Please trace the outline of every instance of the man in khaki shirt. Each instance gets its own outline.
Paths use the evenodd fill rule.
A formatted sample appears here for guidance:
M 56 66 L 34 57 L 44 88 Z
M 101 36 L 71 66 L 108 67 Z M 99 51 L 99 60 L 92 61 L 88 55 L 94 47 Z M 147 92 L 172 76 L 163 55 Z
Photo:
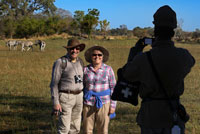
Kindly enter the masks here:
M 132 48 L 129 57 L 129 61 L 123 69 L 122 73 L 124 78 L 132 82 L 137 81 L 141 81 L 141 87 L 139 91 L 139 94 L 142 99 L 141 107 L 137 116 L 137 122 L 141 128 L 141 134 L 171 134 L 171 129 L 173 125 L 173 113 L 171 109 L 167 99 L 157 80 L 150 64 L 149 63 L 146 53 L 142 53 L 143 48 L 145 47 L 144 43 L 141 38 L 136 44 L 136 46 Z M 155 41 L 153 43 L 150 52 L 157 71 L 169 97 L 171 98 L 175 106 L 178 106 L 177 101 L 184 91 L 184 79 L 191 69 L 195 62 L 194 58 L 186 49 L 174 47 L 174 43 L 171 39 L 174 35 L 174 30 L 177 26 L 176 13 L 168 6 L 163 6 L 158 9 L 154 15 L 154 19 L 153 24 L 155 25 L 154 30 Z M 185 124 L 182 120 L 179 120 L 178 124 L 181 129 L 181 134 L 184 134 Z
M 80 44 L 78 40 L 76 39 L 70 39 L 67 46 L 63 47 L 66 48 L 68 53 L 64 56 L 60 58 L 54 63 L 53 67 L 51 85 L 50 85 L 53 104 L 53 114 L 59 116 L 58 129 L 58 133 L 61 134 L 78 134 L 80 131 L 81 120 L 81 116 L 83 104 L 83 91 L 82 93 L 83 87 L 83 64 L 82 60 L 78 56 L 80 52 L 84 50 L 85 46 L 85 44 Z

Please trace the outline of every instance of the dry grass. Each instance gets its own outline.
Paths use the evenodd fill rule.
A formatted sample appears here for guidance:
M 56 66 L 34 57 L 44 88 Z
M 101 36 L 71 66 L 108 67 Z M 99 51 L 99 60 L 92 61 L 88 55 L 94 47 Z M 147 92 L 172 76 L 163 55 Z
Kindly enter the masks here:
M 44 52 L 40 52 L 38 47 L 34 47 L 34 52 L 21 52 L 20 49 L 16 51 L 9 51 L 5 46 L 5 42 L 0 40 L 0 90 L 0 133 L 3 134 L 42 134 L 52 134 L 56 133 L 55 120 L 57 119 L 50 116 L 51 110 L 51 105 L 49 84 L 51 77 L 52 65 L 55 60 L 66 53 L 66 50 L 61 46 L 66 45 L 67 39 L 56 38 L 46 39 L 47 47 Z M 185 105 L 191 117 L 190 121 L 186 124 L 186 134 L 200 134 L 200 105 L 199 101 L 200 87 L 200 50 L 199 52 L 200 45 L 178 44 L 176 46 L 187 48 L 194 56 L 196 60 L 196 64 L 189 75 L 185 78 L 185 92 L 182 97 L 182 101 Z M 139 134 L 140 130 L 135 121 L 139 106 L 135 107 L 128 104 L 119 102 L 117 108 L 117 117 L 111 121 L 109 131 L 110 134 L 121 134 L 125 132 L 128 134 Z M 129 48 L 135 44 L 136 40 L 111 40 L 107 41 L 99 40 L 80 40 L 87 44 L 86 49 L 95 44 L 102 45 L 110 51 L 110 58 L 107 64 L 112 66 L 116 74 L 117 69 L 125 64 L 128 56 Z M 83 58 L 83 53 L 79 54 Z

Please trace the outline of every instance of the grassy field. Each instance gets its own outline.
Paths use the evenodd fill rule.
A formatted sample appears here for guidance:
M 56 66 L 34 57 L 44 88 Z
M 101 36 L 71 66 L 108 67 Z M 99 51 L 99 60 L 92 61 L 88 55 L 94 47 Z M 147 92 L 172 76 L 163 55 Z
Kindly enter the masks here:
M 49 84 L 51 77 L 52 65 L 55 60 L 65 54 L 66 50 L 62 46 L 67 44 L 67 39 L 54 38 L 46 40 L 47 46 L 44 52 L 40 52 L 36 45 L 33 52 L 21 52 L 19 47 L 17 51 L 9 51 L 5 46 L 5 42 L 0 40 L 0 134 L 56 134 L 56 118 L 51 116 L 52 105 L 51 105 Z M 196 59 L 196 64 L 189 75 L 185 78 L 185 92 L 181 99 L 191 117 L 190 121 L 186 125 L 186 134 L 200 134 L 200 95 L 200 44 L 177 44 L 177 47 L 187 48 Z M 109 134 L 139 134 L 140 130 L 135 121 L 139 106 L 135 107 L 129 104 L 119 102 L 116 109 L 117 117 L 110 122 Z M 87 48 L 95 44 L 101 45 L 108 49 L 110 53 L 110 58 L 107 64 L 112 66 L 116 74 L 117 69 L 125 64 L 128 56 L 129 48 L 135 44 L 136 40 L 112 40 L 108 41 L 92 40 L 80 40 L 87 44 Z M 84 59 L 83 52 L 79 55 Z

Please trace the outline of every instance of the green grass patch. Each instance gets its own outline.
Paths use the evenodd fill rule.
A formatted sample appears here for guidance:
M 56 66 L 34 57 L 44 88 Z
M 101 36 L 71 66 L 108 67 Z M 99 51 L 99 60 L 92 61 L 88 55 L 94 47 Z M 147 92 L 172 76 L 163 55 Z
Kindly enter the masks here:
M 51 77 L 52 66 L 55 60 L 65 54 L 66 50 L 62 46 L 67 45 L 67 39 L 56 38 L 45 40 L 47 46 L 44 52 L 40 52 L 38 47 L 34 46 L 34 51 L 22 52 L 19 46 L 17 51 L 10 51 L 5 45 L 5 41 L 0 41 L 0 107 L 0 134 L 56 134 L 56 124 L 57 118 L 51 116 L 52 104 L 51 104 L 49 84 Z M 186 134 L 200 134 L 200 100 L 199 96 L 200 92 L 200 45 L 192 44 L 177 44 L 177 47 L 187 48 L 194 56 L 196 60 L 196 64 L 189 75 L 185 78 L 185 91 L 181 99 L 190 115 L 191 119 L 186 125 Z M 120 134 L 124 133 L 129 134 L 139 134 L 140 132 L 139 126 L 136 123 L 136 116 L 140 106 L 135 107 L 126 103 L 118 102 L 116 111 L 117 117 L 110 122 L 109 133 L 112 134 Z M 106 63 L 111 66 L 116 74 L 118 68 L 123 66 L 126 62 L 130 48 L 135 44 L 136 40 L 130 40 L 83 40 L 79 41 L 86 44 L 86 49 L 96 44 L 101 45 L 108 49 L 110 53 L 109 61 Z M 80 55 L 86 64 L 84 57 L 84 51 Z

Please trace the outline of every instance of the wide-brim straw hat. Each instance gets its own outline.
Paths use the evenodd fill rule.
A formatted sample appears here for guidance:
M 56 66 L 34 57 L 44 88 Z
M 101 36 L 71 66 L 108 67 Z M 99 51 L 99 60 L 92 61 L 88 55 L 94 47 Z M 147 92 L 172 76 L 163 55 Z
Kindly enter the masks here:
M 109 57 L 109 54 L 108 49 L 107 51 L 104 47 L 96 45 L 86 50 L 84 56 L 85 54 L 85 60 L 90 63 L 92 63 L 92 59 L 91 59 L 93 51 L 96 50 L 98 50 L 102 52 L 103 54 L 103 61 L 104 63 L 108 61 Z
M 79 46 L 80 47 L 80 51 L 83 51 L 85 47 L 85 44 L 84 43 L 80 43 L 79 40 L 78 40 L 74 38 L 72 40 L 71 38 L 68 42 L 67 46 L 62 46 L 67 49 L 73 48 Z

